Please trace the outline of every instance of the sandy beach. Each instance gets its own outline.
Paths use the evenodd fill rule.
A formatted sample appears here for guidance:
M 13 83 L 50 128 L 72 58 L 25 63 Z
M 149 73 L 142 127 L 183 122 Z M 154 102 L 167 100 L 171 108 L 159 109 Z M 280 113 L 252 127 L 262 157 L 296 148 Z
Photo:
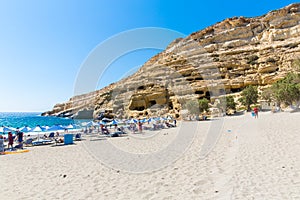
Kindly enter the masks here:
M 300 142 L 299 125 L 300 113 L 279 113 L 261 112 L 258 119 L 252 118 L 249 113 L 240 116 L 224 117 L 220 129 L 220 134 L 212 151 L 206 156 L 201 155 L 202 148 L 213 121 L 190 122 L 184 129 L 174 128 L 115 138 L 104 138 L 96 136 L 85 136 L 85 140 L 77 142 L 76 145 L 27 147 L 31 152 L 19 154 L 0 156 L 0 171 L 2 172 L 0 184 L 0 199 L 157 199 L 296 199 L 300 199 Z M 149 157 L 143 161 L 143 154 L 152 155 L 168 148 L 180 136 L 181 145 L 189 145 L 182 151 L 178 152 L 170 147 L 170 157 L 176 155 L 173 159 L 168 160 L 168 153 L 160 157 Z M 148 167 L 142 168 L 138 160 L 130 160 L 124 155 L 137 155 Z M 111 146 L 119 150 L 115 152 L 111 152 Z M 186 131 L 186 137 L 182 137 L 182 130 Z M 195 133 L 193 136 L 188 133 Z M 180 127 L 185 125 L 180 123 Z M 184 138 L 189 138 L 185 142 Z

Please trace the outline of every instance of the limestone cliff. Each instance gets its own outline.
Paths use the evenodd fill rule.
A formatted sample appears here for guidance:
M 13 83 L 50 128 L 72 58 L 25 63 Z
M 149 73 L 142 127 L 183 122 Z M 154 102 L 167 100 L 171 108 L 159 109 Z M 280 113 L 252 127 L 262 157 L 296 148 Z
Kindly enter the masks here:
M 262 88 L 284 77 L 288 72 L 293 70 L 293 61 L 300 58 L 300 4 L 292 4 L 279 10 L 272 11 L 263 16 L 253 18 L 237 17 L 230 18 L 200 31 L 193 33 L 185 38 L 178 39 L 171 43 L 166 49 L 149 60 L 133 75 L 97 91 L 73 97 L 68 102 L 55 105 L 52 111 L 46 112 L 42 115 L 50 115 L 74 117 L 75 116 L 82 117 L 79 111 L 88 111 L 95 119 L 101 113 L 108 115 L 115 115 L 119 117 L 142 116 L 150 116 L 168 113 L 179 118 L 182 106 L 188 99 L 205 97 L 209 99 L 219 95 L 240 92 L 246 85 L 257 85 Z

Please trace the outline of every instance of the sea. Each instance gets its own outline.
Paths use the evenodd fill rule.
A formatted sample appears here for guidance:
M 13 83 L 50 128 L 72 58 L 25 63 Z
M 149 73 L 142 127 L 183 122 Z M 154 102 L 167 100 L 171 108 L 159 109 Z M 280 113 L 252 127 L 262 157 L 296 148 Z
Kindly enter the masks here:
M 85 121 L 79 120 L 75 120 L 66 118 L 62 118 L 51 116 L 41 116 L 41 113 L 33 112 L 0 112 L 0 126 L 4 126 L 8 127 L 19 128 L 26 126 L 28 126 L 32 128 L 36 127 L 37 125 L 42 126 L 47 126 L 51 127 L 53 125 L 61 125 L 66 126 L 71 124 L 75 124 L 80 125 L 80 124 Z

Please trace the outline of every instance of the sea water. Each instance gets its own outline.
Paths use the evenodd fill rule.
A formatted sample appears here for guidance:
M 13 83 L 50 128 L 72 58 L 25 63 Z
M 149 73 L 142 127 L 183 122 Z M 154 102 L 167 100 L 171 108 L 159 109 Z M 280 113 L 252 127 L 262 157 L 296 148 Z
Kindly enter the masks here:
M 41 113 L 31 112 L 0 112 L 0 126 L 4 126 L 16 128 L 20 128 L 26 126 L 30 126 L 28 127 L 33 128 L 38 125 L 43 126 L 47 126 L 51 127 L 53 125 L 61 125 L 78 124 L 82 123 L 81 121 L 69 119 L 67 118 L 62 118 L 51 116 L 41 116 Z

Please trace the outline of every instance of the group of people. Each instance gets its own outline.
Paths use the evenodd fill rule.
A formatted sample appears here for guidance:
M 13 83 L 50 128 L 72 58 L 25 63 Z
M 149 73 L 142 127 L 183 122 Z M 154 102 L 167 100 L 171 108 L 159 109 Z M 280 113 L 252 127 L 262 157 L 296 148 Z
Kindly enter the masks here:
M 8 138 L 7 136 L 8 144 L 8 149 L 10 148 L 12 151 L 13 149 L 14 148 L 18 148 L 22 149 L 23 147 L 23 135 L 24 135 L 22 131 L 17 130 L 15 134 L 15 137 L 12 132 L 8 132 Z M 18 144 L 14 147 L 13 144 L 14 146 L 14 141 L 18 142 Z M 1 134 L 0 139 L 4 139 L 2 135 Z

